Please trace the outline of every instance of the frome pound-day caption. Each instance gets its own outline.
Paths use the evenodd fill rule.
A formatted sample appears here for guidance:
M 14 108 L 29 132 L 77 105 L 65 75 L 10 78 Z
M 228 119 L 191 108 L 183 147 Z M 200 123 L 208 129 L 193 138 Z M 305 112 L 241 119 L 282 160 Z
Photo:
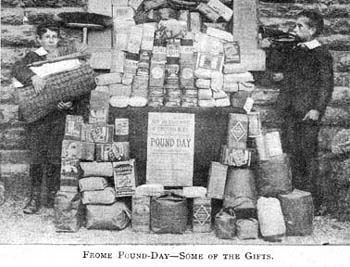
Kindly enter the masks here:
M 172 259 L 185 260 L 203 260 L 207 259 L 212 260 L 272 260 L 274 259 L 271 254 L 263 253 L 257 253 L 249 251 L 242 253 L 191 253 L 182 251 L 177 253 L 163 253 L 155 251 L 151 251 L 147 253 L 141 252 L 133 252 L 131 253 L 123 250 L 115 252 L 96 252 L 84 250 L 82 257 L 84 259 L 106 259 L 129 260 L 168 260 Z

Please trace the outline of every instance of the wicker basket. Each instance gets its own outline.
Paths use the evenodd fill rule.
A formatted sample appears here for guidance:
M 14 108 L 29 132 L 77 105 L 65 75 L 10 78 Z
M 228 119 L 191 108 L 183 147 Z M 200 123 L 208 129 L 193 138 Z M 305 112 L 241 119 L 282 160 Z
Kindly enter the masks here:
M 46 80 L 46 85 L 40 94 L 36 94 L 32 85 L 26 87 L 18 88 L 19 104 L 19 110 L 24 120 L 29 123 L 33 122 L 45 116 L 49 113 L 57 109 L 57 103 L 61 101 L 69 101 L 75 98 L 88 93 L 95 87 L 95 74 L 93 69 L 87 64 L 83 64 L 78 68 L 74 70 L 63 72 L 50 76 Z

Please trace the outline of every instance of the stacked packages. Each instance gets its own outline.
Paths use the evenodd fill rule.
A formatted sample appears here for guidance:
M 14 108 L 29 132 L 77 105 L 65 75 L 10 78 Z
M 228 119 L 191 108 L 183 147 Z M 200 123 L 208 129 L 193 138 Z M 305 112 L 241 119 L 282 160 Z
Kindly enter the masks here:
M 239 239 L 257 238 L 259 231 L 264 239 L 270 241 L 280 241 L 284 235 L 307 235 L 312 233 L 313 211 L 312 198 L 310 192 L 305 192 L 292 188 L 290 163 L 287 155 L 283 153 L 280 138 L 278 131 L 263 133 L 259 112 L 250 112 L 246 114 L 229 114 L 227 144 L 222 147 L 221 162 L 212 162 L 209 175 L 208 194 L 211 198 L 223 199 L 223 208 L 215 218 L 216 235 L 220 238 L 233 238 L 236 234 Z M 257 160 L 253 169 L 249 169 L 251 156 L 255 154 L 257 149 Z M 252 140 L 256 142 L 246 142 Z
M 230 34 L 233 13 L 232 6 L 232 1 L 223 2 L 218 0 L 200 1 L 191 2 L 187 1 L 147 0 L 143 1 L 125 1 L 113 6 L 113 16 L 114 22 L 111 73 L 103 74 L 96 78 L 97 90 L 107 92 L 111 98 L 110 102 L 113 107 L 123 108 L 128 106 L 143 107 L 147 105 L 154 107 L 164 106 L 171 107 L 223 107 L 232 105 L 243 108 L 254 87 L 254 80 L 246 65 L 241 62 L 239 42 Z
M 82 117 L 68 115 L 66 119 L 65 136 L 62 146 L 62 160 L 60 188 L 55 201 L 56 227 L 57 231 L 77 231 L 82 224 L 84 219 L 82 211 L 85 204 L 86 216 L 86 228 L 91 229 L 102 229 L 119 230 L 124 228 L 128 225 L 131 216 L 129 208 L 123 200 L 117 200 L 121 197 L 131 197 L 135 192 L 136 184 L 135 161 L 129 157 L 128 127 L 128 119 L 116 119 L 115 125 L 107 125 L 108 113 L 106 93 L 93 90 L 90 101 L 90 112 L 89 123 L 84 123 Z

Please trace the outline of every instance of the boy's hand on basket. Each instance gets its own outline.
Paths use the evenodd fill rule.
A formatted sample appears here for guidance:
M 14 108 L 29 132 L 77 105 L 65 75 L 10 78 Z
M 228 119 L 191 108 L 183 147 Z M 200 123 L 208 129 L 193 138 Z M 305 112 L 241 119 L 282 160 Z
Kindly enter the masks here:
M 73 105 L 72 101 L 64 102 L 62 101 L 57 104 L 58 109 L 63 110 L 67 110 L 71 109 Z
M 36 75 L 31 78 L 34 89 L 34 90 L 38 95 L 45 86 L 46 82 L 43 78 L 42 78 L 37 75 Z

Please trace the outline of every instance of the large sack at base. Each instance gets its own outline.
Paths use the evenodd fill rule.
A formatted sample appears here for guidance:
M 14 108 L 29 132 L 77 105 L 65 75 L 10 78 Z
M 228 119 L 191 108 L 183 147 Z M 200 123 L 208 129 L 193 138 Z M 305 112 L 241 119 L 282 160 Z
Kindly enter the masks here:
M 57 109 L 57 103 L 61 101 L 70 101 L 77 97 L 87 94 L 95 88 L 95 77 L 94 70 L 87 64 L 82 64 L 79 68 L 72 70 L 51 75 L 45 78 L 46 84 L 43 90 L 38 94 L 36 94 L 32 85 L 26 87 L 18 88 L 19 105 L 19 109 L 23 118 L 27 122 L 33 122 L 45 116 L 51 112 Z
M 282 154 L 282 155 L 269 158 L 269 159 L 264 161 L 260 161 L 258 165 L 257 178 L 257 183 L 258 195 L 269 197 L 267 196 L 275 197 L 279 194 L 289 193 L 293 190 L 292 185 L 292 177 L 289 156 L 286 154 Z
M 111 205 L 86 205 L 86 229 L 113 230 L 121 230 L 127 227 L 130 221 L 131 215 L 130 211 L 124 202 L 116 202 Z
M 77 232 L 83 223 L 84 214 L 84 210 L 83 206 L 81 202 L 79 193 L 69 192 L 65 192 L 59 191 L 56 195 L 54 204 L 55 218 L 54 224 L 56 228 L 56 232 Z
M 264 239 L 271 241 L 280 241 L 285 234 L 286 230 L 284 219 L 282 212 L 280 203 L 278 199 L 274 198 L 270 198 L 260 197 L 257 202 L 258 218 L 259 223 L 260 227 L 260 231 Z
M 215 217 L 215 231 L 216 237 L 217 237 L 221 239 L 232 239 L 235 237 L 236 233 L 236 217 L 234 212 L 233 209 L 224 209 L 226 210 L 221 210 Z
M 151 203 L 151 228 L 153 232 L 158 233 L 166 233 L 181 234 L 185 232 L 187 227 L 187 221 L 188 211 L 186 198 L 173 194 L 168 194 L 160 197 L 156 197 L 152 198 Z
M 286 226 L 286 232 L 287 236 L 295 236 L 299 235 L 303 236 L 312 234 L 313 230 L 313 223 L 314 211 L 313 202 L 312 198 L 311 193 L 295 189 L 290 194 L 279 195 L 279 197 Z
M 228 171 L 225 189 L 223 206 L 226 208 L 230 207 L 235 209 L 255 209 L 256 207 L 257 196 L 255 186 L 255 178 L 253 170 L 247 169 L 229 168 Z

